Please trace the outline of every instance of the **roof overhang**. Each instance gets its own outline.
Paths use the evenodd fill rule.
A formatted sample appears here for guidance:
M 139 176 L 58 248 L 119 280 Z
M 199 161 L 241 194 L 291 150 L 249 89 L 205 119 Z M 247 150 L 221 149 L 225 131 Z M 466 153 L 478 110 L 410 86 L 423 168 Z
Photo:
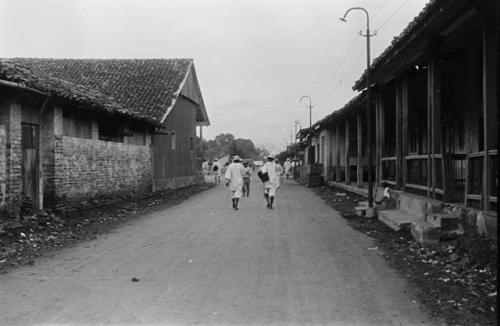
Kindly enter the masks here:
M 463 24 L 475 15 L 477 11 L 472 3 L 466 0 L 431 0 L 426 6 L 391 43 L 373 62 L 370 66 L 370 76 L 371 84 L 387 82 L 403 70 L 409 64 L 416 61 L 425 56 L 428 51 L 431 40 L 431 36 L 438 37 L 445 35 Z M 366 85 L 367 70 L 365 70 L 360 78 L 357 80 L 352 88 L 359 91 L 367 88 Z
M 178 90 L 174 94 L 174 96 L 161 121 L 163 123 L 172 110 L 176 103 L 177 99 L 181 96 L 183 96 L 191 101 L 196 104 L 196 126 L 209 126 L 210 123 L 201 92 L 201 91 L 196 73 L 193 62 L 191 62 L 182 82 L 179 86 Z

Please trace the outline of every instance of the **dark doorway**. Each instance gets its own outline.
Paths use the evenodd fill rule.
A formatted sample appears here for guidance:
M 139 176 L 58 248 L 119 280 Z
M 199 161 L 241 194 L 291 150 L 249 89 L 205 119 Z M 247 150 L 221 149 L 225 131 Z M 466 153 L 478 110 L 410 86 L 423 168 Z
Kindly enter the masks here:
M 22 172 L 22 191 L 23 195 L 22 202 L 23 206 L 26 206 L 35 208 L 39 208 L 39 186 L 40 179 L 39 162 L 39 127 L 38 125 L 22 123 L 22 162 L 21 166 Z

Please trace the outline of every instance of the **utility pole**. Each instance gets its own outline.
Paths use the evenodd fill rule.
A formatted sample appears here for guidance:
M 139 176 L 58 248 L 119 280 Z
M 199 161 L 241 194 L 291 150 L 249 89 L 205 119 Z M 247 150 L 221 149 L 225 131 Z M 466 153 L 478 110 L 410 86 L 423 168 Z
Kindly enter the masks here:
M 369 13 L 365 8 L 361 7 L 352 7 L 347 10 L 342 18 L 340 18 L 341 21 L 346 22 L 346 17 L 350 11 L 355 10 L 360 10 L 364 12 L 366 16 L 366 34 L 364 35 L 360 32 L 362 36 L 366 37 L 367 63 L 366 74 L 366 96 L 367 130 L 367 138 L 368 144 L 367 148 L 368 160 L 368 204 L 371 209 L 373 206 L 373 193 L 372 170 L 372 166 L 373 162 L 372 155 L 372 140 L 371 129 L 372 121 L 371 117 L 370 100 L 370 90 L 371 86 L 370 75 L 370 37 L 376 35 L 376 33 L 370 35 L 369 20 Z M 369 215 L 367 210 L 367 217 Z
M 295 130 L 294 149 L 294 160 L 292 161 L 293 163 L 293 178 L 295 178 L 296 173 L 296 169 L 298 158 L 298 154 L 297 135 L 297 127 L 299 124 L 299 130 L 301 129 L 300 122 L 301 121 L 295 120 L 294 123 Z
M 309 164 L 309 186 L 311 185 L 311 181 L 312 165 L 313 163 L 311 159 L 312 133 L 312 104 L 311 97 L 307 95 L 303 95 L 299 100 L 300 103 L 303 98 L 307 98 L 309 101 L 309 142 L 308 140 L 309 146 L 309 152 L 308 156 Z

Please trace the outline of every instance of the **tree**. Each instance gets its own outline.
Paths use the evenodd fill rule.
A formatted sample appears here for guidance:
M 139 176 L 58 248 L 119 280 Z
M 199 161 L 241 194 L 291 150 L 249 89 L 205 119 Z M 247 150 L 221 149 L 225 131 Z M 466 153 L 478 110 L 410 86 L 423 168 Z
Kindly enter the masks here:
M 258 153 L 258 157 L 259 159 L 263 159 L 264 157 L 269 155 L 270 154 L 268 150 L 264 147 L 261 146 L 256 148 L 256 152 Z
M 222 133 L 217 135 L 214 140 L 202 140 L 199 147 L 198 156 L 207 159 L 212 160 L 216 158 L 219 158 L 225 155 L 238 155 L 243 158 L 250 159 L 262 159 L 262 157 L 269 154 L 265 148 L 256 148 L 254 144 L 250 139 L 236 138 L 231 133 Z
M 254 159 L 258 157 L 258 154 L 254 146 L 253 142 L 249 139 L 244 139 L 238 138 L 233 141 L 230 147 L 230 149 L 229 153 L 231 156 L 236 155 L 238 155 L 243 158 L 247 158 Z

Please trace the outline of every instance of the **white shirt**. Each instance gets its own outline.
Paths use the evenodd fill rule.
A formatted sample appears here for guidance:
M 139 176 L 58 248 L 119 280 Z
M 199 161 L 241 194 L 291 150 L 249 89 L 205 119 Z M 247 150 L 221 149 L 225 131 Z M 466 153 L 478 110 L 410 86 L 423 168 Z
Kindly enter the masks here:
M 261 171 L 264 173 L 266 173 L 267 172 L 269 176 L 269 182 L 272 183 L 277 183 L 279 182 L 279 178 L 278 169 L 276 163 L 272 162 L 266 162 L 263 167 Z
M 231 190 L 234 190 L 241 189 L 243 185 L 243 176 L 245 172 L 245 170 L 242 164 L 240 163 L 232 162 L 227 168 L 225 172 L 225 177 L 230 183 Z

